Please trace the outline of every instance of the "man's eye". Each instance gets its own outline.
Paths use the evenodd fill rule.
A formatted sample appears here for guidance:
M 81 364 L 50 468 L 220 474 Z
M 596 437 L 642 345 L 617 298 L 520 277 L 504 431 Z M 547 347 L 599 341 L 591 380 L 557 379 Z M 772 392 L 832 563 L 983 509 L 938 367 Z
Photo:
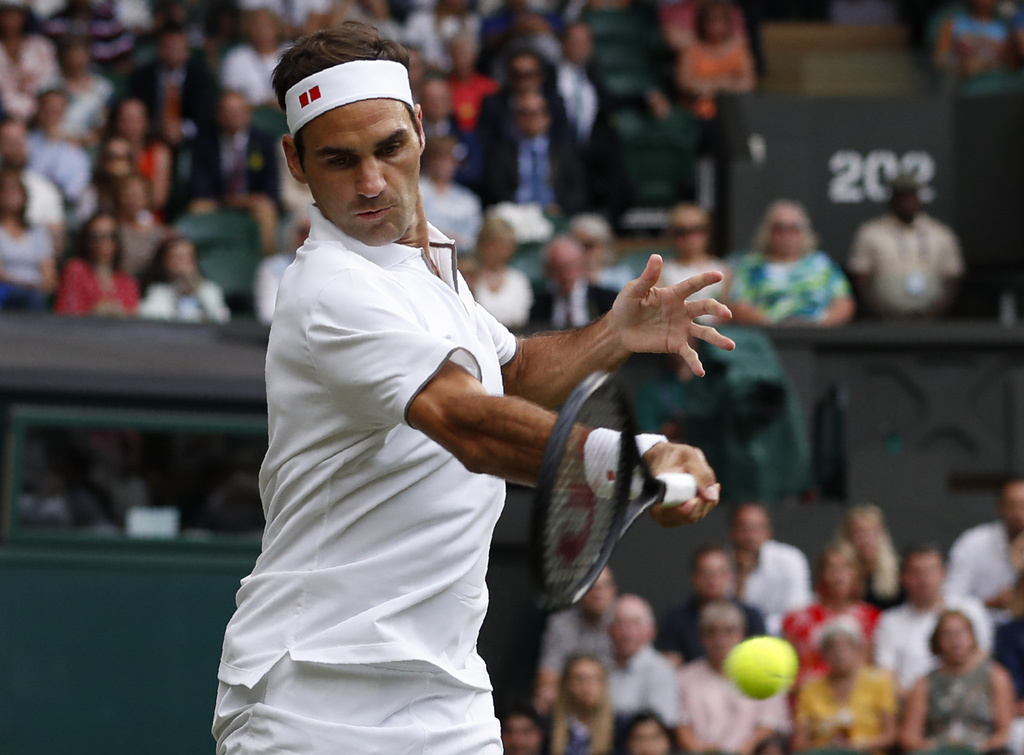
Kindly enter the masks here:
M 398 153 L 401 145 L 397 144 L 393 144 L 382 147 L 381 154 L 385 156 L 392 156 Z

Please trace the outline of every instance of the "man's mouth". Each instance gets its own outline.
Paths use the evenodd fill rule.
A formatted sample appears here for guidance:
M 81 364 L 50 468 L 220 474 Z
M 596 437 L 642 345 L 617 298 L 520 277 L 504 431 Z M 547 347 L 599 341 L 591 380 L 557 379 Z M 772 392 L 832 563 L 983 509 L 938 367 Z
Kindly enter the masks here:
M 362 219 L 375 220 L 384 216 L 391 208 L 390 206 L 381 208 L 362 211 L 355 214 Z

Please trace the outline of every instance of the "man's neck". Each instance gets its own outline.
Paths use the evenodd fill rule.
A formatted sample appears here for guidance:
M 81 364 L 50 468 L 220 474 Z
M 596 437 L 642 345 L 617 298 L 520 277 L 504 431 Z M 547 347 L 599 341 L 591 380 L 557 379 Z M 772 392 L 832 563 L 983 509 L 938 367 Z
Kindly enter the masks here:
M 913 608 L 922 613 L 935 613 L 941 611 L 945 605 L 945 599 L 940 591 L 937 595 L 922 598 L 918 600 L 911 600 L 909 601 Z

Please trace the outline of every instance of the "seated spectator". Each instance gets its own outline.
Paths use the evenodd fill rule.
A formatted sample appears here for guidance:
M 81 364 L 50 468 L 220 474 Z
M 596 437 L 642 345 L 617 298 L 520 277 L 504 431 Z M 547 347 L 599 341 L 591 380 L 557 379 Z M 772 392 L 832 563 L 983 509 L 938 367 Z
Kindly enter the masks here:
M 767 630 L 776 635 L 781 633 L 783 617 L 788 613 L 803 608 L 812 602 L 810 569 L 806 556 L 799 548 L 774 540 L 771 522 L 768 511 L 763 505 L 756 503 L 744 503 L 735 507 L 731 516 L 728 534 L 737 576 L 737 597 L 760 611 L 764 617 Z
M 624 737 L 625 744 L 624 749 L 625 755 L 672 755 L 675 751 L 675 744 L 672 730 L 652 712 L 643 712 L 634 716 L 626 725 Z
M 679 710 L 674 669 L 671 663 L 655 650 L 652 644 L 656 631 L 655 619 L 650 604 L 639 596 L 626 594 L 618 598 L 609 632 L 612 642 L 612 662 L 608 669 L 607 680 L 616 719 L 623 720 L 645 710 L 654 710 L 669 727 L 679 724 Z
M 700 610 L 711 601 L 727 601 L 733 604 L 743 613 L 746 637 L 766 634 L 763 618 L 756 609 L 739 601 L 734 597 L 735 577 L 731 561 L 726 550 L 721 545 L 702 545 L 693 555 L 690 574 L 692 590 L 692 595 L 685 603 L 670 607 L 664 612 L 654 645 L 677 665 L 704 657 L 706 652 L 699 629 Z
M 63 198 L 57 186 L 46 177 L 28 167 L 28 130 L 24 124 L 12 118 L 0 119 L 0 167 L 18 172 L 28 194 L 27 219 L 30 225 L 46 227 L 50 232 L 56 254 L 61 257 L 65 243 L 65 218 Z
M 606 679 L 606 668 L 595 658 L 583 654 L 569 658 L 563 671 L 557 698 L 552 709 L 550 728 L 550 755 L 576 755 L 583 752 L 592 755 L 612 755 L 614 744 L 614 716 Z
M 81 147 L 65 138 L 62 133 L 62 126 L 67 108 L 67 94 L 61 89 L 51 89 L 40 94 L 34 127 L 28 135 L 29 165 L 34 170 L 49 178 L 60 190 L 66 203 L 73 206 L 79 202 L 91 179 L 91 162 L 87 152 Z
M 576 214 L 570 221 L 568 231 L 583 247 L 586 259 L 587 277 L 591 284 L 601 286 L 610 290 L 619 291 L 634 277 L 630 268 L 626 265 L 617 262 L 616 242 L 611 225 L 606 218 L 599 214 L 590 212 Z
M 130 80 L 131 97 L 142 100 L 151 119 L 150 126 L 170 146 L 177 147 L 206 129 L 211 121 L 214 82 L 200 59 L 192 59 L 186 29 L 180 25 L 169 24 L 156 31 L 157 60 L 133 70 Z
M 285 242 L 280 252 L 263 259 L 257 269 L 254 286 L 254 302 L 257 318 L 262 324 L 270 325 L 276 306 L 277 293 L 282 278 L 287 268 L 295 258 L 297 251 L 305 242 L 310 232 L 310 222 L 307 211 L 292 216 L 289 223 L 289 231 L 285 233 Z
M 526 47 L 534 49 L 550 63 L 554 63 L 561 57 L 558 36 L 563 30 L 563 19 L 556 13 L 544 10 L 536 0 L 504 0 L 494 13 L 483 17 L 480 33 L 482 41 L 482 70 L 492 70 L 510 49 Z
M 167 143 L 150 131 L 146 104 L 139 98 L 128 98 L 117 102 L 111 112 L 106 132 L 107 139 L 116 136 L 127 140 L 134 169 L 151 183 L 152 191 L 152 209 L 158 217 L 163 217 L 169 200 L 174 176 L 173 153 Z
M 690 300 L 712 298 L 722 301 L 729 288 L 730 266 L 711 253 L 710 244 L 711 226 L 709 212 L 693 204 L 683 203 L 677 205 L 670 211 L 668 229 L 674 257 L 665 260 L 660 285 L 675 285 L 695 275 L 712 270 L 720 271 L 725 276 L 721 282 L 709 285 L 691 296 Z
M 860 597 L 863 593 L 863 579 L 856 553 L 848 543 L 838 542 L 826 546 L 817 559 L 814 576 L 817 599 L 815 603 L 786 615 L 782 623 L 783 636 L 795 646 L 800 662 L 799 681 L 813 674 L 827 671 L 827 663 L 819 649 L 819 636 L 823 628 L 835 619 L 848 617 L 857 623 L 865 640 L 870 644 L 879 616 L 878 609 L 862 601 Z
M 881 610 L 887 609 L 900 603 L 902 599 L 899 575 L 899 560 L 881 508 L 873 504 L 865 503 L 847 509 L 836 536 L 838 540 L 848 542 L 856 551 L 862 572 L 867 580 L 863 600 Z
M 981 649 L 987 653 L 991 651 L 993 640 L 993 627 L 991 619 L 981 601 L 971 597 L 946 594 L 943 590 L 945 571 L 942 555 L 936 547 L 920 546 L 908 550 L 904 555 L 900 575 L 900 581 L 906 597 L 905 602 L 882 612 L 874 636 L 874 653 L 875 663 L 893 674 L 901 696 L 908 694 L 916 681 L 936 667 L 939 662 L 930 649 L 929 640 L 940 614 L 946 610 L 957 610 L 970 617 Z
M 436 136 L 427 139 L 421 158 L 420 193 L 426 215 L 436 228 L 456 242 L 457 251 L 461 255 L 472 254 L 482 222 L 482 210 L 480 200 L 473 192 L 454 182 L 459 162 L 458 156 L 459 142 L 452 136 Z
M 507 709 L 501 713 L 499 720 L 501 727 L 501 737 L 504 755 L 541 755 L 544 738 L 544 734 L 539 715 L 531 708 L 527 706 L 516 706 Z
M 100 213 L 90 218 L 79 232 L 79 247 L 77 257 L 68 261 L 62 272 L 55 307 L 57 314 L 120 317 L 135 315 L 139 302 L 139 289 L 136 279 L 120 271 L 122 253 L 116 220 L 112 215 Z
M 42 32 L 55 41 L 69 35 L 83 37 L 90 42 L 91 58 L 100 66 L 107 70 L 124 70 L 130 66 L 135 42 L 133 35 L 120 19 L 115 4 L 102 0 L 68 0 L 62 8 L 42 24 Z
M 721 94 L 751 93 L 756 85 L 755 63 L 745 35 L 736 31 L 733 18 L 734 6 L 729 0 L 709 0 L 701 5 L 697 13 L 696 39 L 678 56 L 675 76 L 676 86 L 683 96 L 683 100 L 697 118 L 706 123 L 714 120 L 717 114 L 716 97 Z
M 95 167 L 92 173 L 91 182 L 83 192 L 82 196 L 75 209 L 76 219 L 80 225 L 97 212 L 116 213 L 118 187 L 121 181 L 132 174 L 134 161 L 131 145 L 126 139 L 118 136 L 107 137 L 100 145 Z
M 789 728 L 789 713 L 785 695 L 780 694 L 765 700 L 756 700 L 743 695 L 723 673 L 725 660 L 731 650 L 742 641 L 746 633 L 744 612 L 731 601 L 710 601 L 704 605 L 699 614 L 699 629 L 702 642 L 707 651 L 706 657 L 685 663 L 677 673 L 682 722 L 675 733 L 684 752 L 744 755 L 763 752 L 770 744 L 778 745 Z
M 697 41 L 698 12 L 702 4 L 701 0 L 670 0 L 658 6 L 658 19 L 662 37 L 669 49 L 679 55 Z M 731 6 L 731 24 L 733 34 L 743 36 L 747 34 L 745 17 L 742 9 L 736 5 Z
M 99 143 L 107 117 L 108 106 L 115 90 L 109 80 L 91 71 L 92 60 L 88 38 L 81 36 L 68 36 L 58 39 L 57 50 L 60 74 L 57 84 L 66 92 L 68 100 L 67 107 L 60 130 L 68 140 L 88 149 Z
M 417 47 L 422 53 L 424 62 L 427 66 L 444 71 L 451 71 L 452 61 L 448 53 L 448 44 L 456 35 L 463 34 L 475 38 L 479 37 L 481 23 L 480 18 L 470 6 L 469 0 L 436 0 L 432 7 L 424 7 L 413 11 L 406 20 L 402 37 L 403 42 Z
M 950 549 L 948 573 L 945 586 L 947 594 L 971 596 L 983 601 L 997 623 L 1006 618 L 1013 585 L 1024 564 L 1024 479 L 1010 479 L 1003 485 L 997 507 L 998 521 L 978 525 L 967 530 L 956 539 Z
M 241 93 L 252 107 L 277 107 L 276 96 L 271 83 L 273 72 L 282 53 L 288 47 L 283 41 L 283 31 L 281 19 L 268 8 L 256 8 L 245 15 L 243 21 L 244 41 L 225 54 L 220 70 L 220 84 L 223 89 Z
M 1017 579 L 1010 599 L 1009 608 L 1011 619 L 997 628 L 995 640 L 994 659 L 1006 669 L 1011 677 L 1015 693 L 1014 714 L 1016 718 L 1011 735 L 1011 741 L 1019 739 L 1019 727 L 1024 711 L 1024 659 L 1024 572 Z M 983 643 L 983 637 L 978 630 L 978 624 L 975 618 L 971 616 L 980 649 L 985 652 L 989 652 Z M 1011 750 L 1018 752 L 1017 748 L 1011 745 Z
M 569 657 L 575 654 L 584 654 L 597 658 L 602 664 L 611 663 L 611 639 L 607 630 L 614 616 L 616 592 L 614 576 L 607 566 L 577 606 L 552 614 L 548 618 L 541 641 L 539 665 L 535 684 L 534 705 L 539 713 L 548 714 L 558 693 L 559 680 Z
M 427 141 L 443 136 L 456 138 L 458 145 L 455 154 L 457 158 L 457 169 L 453 179 L 463 186 L 476 190 L 479 186 L 483 174 L 484 160 L 478 135 L 471 131 L 464 131 L 459 129 L 453 110 L 452 98 L 448 80 L 440 74 L 431 74 L 426 76 L 418 95 L 421 108 L 423 130 Z
M 1004 21 L 998 17 L 996 0 L 968 0 L 966 9 L 955 13 L 946 18 L 940 27 L 934 53 L 934 65 L 942 72 L 967 80 L 989 74 L 1008 73 L 1015 70 L 1016 63 L 1010 29 Z
M 769 207 L 755 235 L 754 251 L 740 256 L 733 266 L 733 276 L 727 296 L 734 323 L 762 326 L 777 325 L 833 326 L 844 324 L 852 319 L 855 309 L 850 284 L 838 266 L 823 252 L 815 249 L 818 242 L 804 208 L 797 203 L 787 200 L 778 200 Z
M 537 297 L 531 309 L 529 321 L 532 327 L 558 330 L 583 326 L 609 311 L 616 297 L 616 292 L 590 284 L 587 280 L 584 253 L 578 242 L 570 236 L 562 235 L 551 240 L 544 249 L 544 264 L 548 290 Z
M 33 117 L 38 107 L 38 95 L 58 78 L 59 72 L 55 48 L 51 41 L 40 35 L 28 31 L 29 9 L 28 3 L 23 0 L 3 0 L 0 4 L 0 100 L 5 114 L 25 122 Z
M 269 255 L 275 252 L 278 215 L 278 193 L 279 183 L 277 159 L 278 149 L 273 137 L 251 126 L 252 110 L 241 93 L 227 91 L 221 94 L 217 107 L 217 131 L 201 135 L 196 141 L 193 151 L 193 164 L 190 184 L 192 198 L 188 211 L 195 213 L 211 212 L 220 209 L 233 209 L 248 212 L 256 222 L 259 230 L 263 254 Z
M 921 211 L 918 180 L 912 173 L 902 173 L 890 182 L 891 195 L 888 213 L 860 226 L 854 239 L 848 268 L 861 299 L 872 313 L 885 319 L 931 319 L 939 316 L 947 310 L 954 299 L 964 267 L 958 240 L 952 229 Z
M 900 742 L 906 751 L 923 751 L 941 747 L 965 747 L 978 753 L 1007 752 L 1008 737 L 1013 714 L 1014 694 L 1012 680 L 1007 672 L 978 647 L 970 619 L 961 612 L 947 610 L 940 615 L 931 638 L 931 649 L 939 659 L 939 667 L 917 681 L 906 701 Z
M 511 224 L 496 215 L 488 215 L 484 221 L 476 241 L 475 252 L 477 263 L 471 279 L 475 299 L 482 307 L 508 328 L 517 329 L 526 325 L 534 299 L 531 283 L 526 275 L 508 264 L 517 249 L 515 234 Z
M 388 0 L 355 0 L 347 2 L 326 3 L 322 0 L 308 0 L 298 3 L 288 0 L 273 0 L 283 8 L 292 7 L 290 12 L 294 14 L 296 8 L 306 7 L 325 8 L 325 13 L 307 12 L 305 23 L 298 27 L 302 33 L 308 34 L 320 29 L 337 27 L 348 21 L 356 21 L 370 24 L 376 27 L 386 39 L 399 39 L 401 35 L 401 25 L 392 17 Z M 255 2 L 267 2 L 267 0 L 242 0 L 243 7 L 247 4 Z M 413 88 L 414 95 L 417 90 Z
M 115 192 L 115 213 L 119 228 L 119 235 L 122 251 L 122 261 L 119 269 L 131 276 L 137 277 L 146 269 L 152 260 L 159 245 L 168 234 L 169 229 L 157 219 L 151 209 L 151 191 L 149 183 L 138 173 L 129 173 L 117 182 Z
M 190 240 L 180 237 L 173 237 L 164 241 L 158 249 L 152 264 L 144 277 L 146 283 L 144 298 L 139 307 L 138 314 L 144 318 L 190 322 L 203 322 L 224 323 L 230 319 L 230 311 L 225 303 L 223 293 L 217 284 L 202 277 L 197 262 L 195 245 Z
M 451 73 L 448 80 L 450 89 L 453 113 L 459 130 L 465 133 L 471 132 L 476 129 L 483 100 L 486 96 L 499 92 L 500 86 L 496 80 L 479 72 L 477 66 L 479 47 L 475 36 L 464 33 L 454 35 L 449 42 L 448 50 L 451 61 Z
M 824 675 L 808 681 L 799 691 L 796 704 L 792 742 L 792 752 L 823 748 L 882 754 L 896 744 L 898 703 L 889 673 L 867 665 L 867 640 L 859 623 L 851 617 L 837 617 L 822 627 L 819 640 L 820 652 L 828 666 Z
M 18 171 L 5 168 L 0 170 L 0 310 L 7 311 L 15 310 L 40 311 L 47 307 L 47 298 L 57 287 L 57 263 L 51 237 L 46 229 L 28 224 L 26 213 L 27 193 Z

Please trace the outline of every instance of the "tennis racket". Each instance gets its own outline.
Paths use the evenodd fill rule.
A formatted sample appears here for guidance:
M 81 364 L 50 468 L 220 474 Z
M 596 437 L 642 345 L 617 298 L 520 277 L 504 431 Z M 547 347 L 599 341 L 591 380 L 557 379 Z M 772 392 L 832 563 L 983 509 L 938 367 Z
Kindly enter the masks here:
M 614 547 L 637 518 L 653 505 L 679 505 L 696 495 L 696 478 L 687 473 L 668 473 L 654 477 L 640 455 L 635 440 L 635 424 L 628 398 L 608 373 L 593 373 L 575 388 L 561 408 L 544 453 L 533 505 L 531 555 L 533 575 L 545 607 L 553 611 L 574 605 L 587 592 L 611 557 Z

